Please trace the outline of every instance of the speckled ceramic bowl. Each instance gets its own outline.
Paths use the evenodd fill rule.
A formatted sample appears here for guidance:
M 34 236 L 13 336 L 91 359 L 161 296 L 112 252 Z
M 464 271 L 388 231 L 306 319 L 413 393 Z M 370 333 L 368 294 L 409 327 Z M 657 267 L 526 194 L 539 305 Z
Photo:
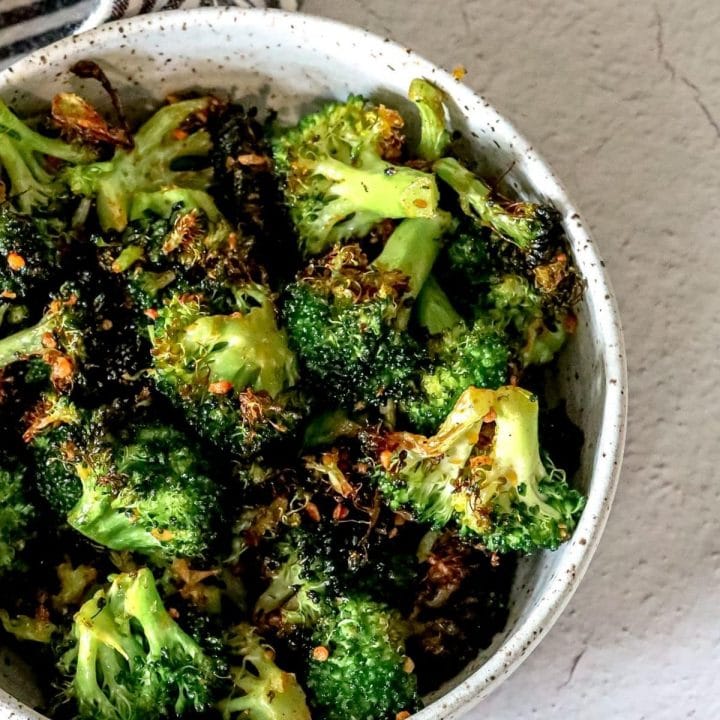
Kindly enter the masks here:
M 550 169 L 514 128 L 485 101 L 445 72 L 393 42 L 341 24 L 308 16 L 225 8 L 144 16 L 114 23 L 68 39 L 37 52 L 0 75 L 0 95 L 21 112 L 45 107 L 57 91 L 75 89 L 103 103 L 97 88 L 74 79 L 66 69 L 82 57 L 100 61 L 129 107 L 141 114 L 170 92 L 195 88 L 228 92 L 263 106 L 272 106 L 289 118 L 312 107 L 319 98 L 345 98 L 349 92 L 364 94 L 403 108 L 410 79 L 425 75 L 448 92 L 453 127 L 462 132 L 486 171 L 497 176 L 511 168 L 505 179 L 510 192 L 551 202 L 562 214 L 575 257 L 587 284 L 578 332 L 563 355 L 556 383 L 558 393 L 567 399 L 571 417 L 583 428 L 586 438 L 580 471 L 574 482 L 588 493 L 588 503 L 572 540 L 556 551 L 522 561 L 512 593 L 510 618 L 505 630 L 463 672 L 431 696 L 417 720 L 450 718 L 470 708 L 517 668 L 552 625 L 576 589 L 597 546 L 606 521 L 617 482 L 624 439 L 626 374 L 620 326 L 614 299 L 601 260 L 579 216 Z M 15 657 L 0 665 L 0 717 L 40 718 L 16 697 L 32 705 L 39 700 L 29 668 Z

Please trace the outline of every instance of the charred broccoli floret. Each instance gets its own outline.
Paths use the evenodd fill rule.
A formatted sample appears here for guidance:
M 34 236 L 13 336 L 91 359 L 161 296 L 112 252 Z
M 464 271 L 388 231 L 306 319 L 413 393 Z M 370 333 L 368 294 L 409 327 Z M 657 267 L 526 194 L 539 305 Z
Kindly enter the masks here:
M 247 720 L 310 720 L 311 716 L 306 701 L 305 694 L 294 674 L 283 671 L 277 666 L 273 649 L 259 636 L 251 625 L 244 623 L 231 628 L 226 639 L 226 646 L 232 656 L 241 663 L 230 667 L 233 686 L 229 697 L 220 701 L 217 706 L 225 720 L 233 718 L 247 718 Z
M 73 193 L 96 199 L 98 217 L 103 230 L 123 231 L 128 223 L 133 203 L 137 193 L 157 191 L 169 187 L 176 187 L 203 190 L 210 184 L 211 172 L 209 168 L 187 167 L 202 157 L 208 165 L 207 157 L 213 144 L 206 128 L 209 114 L 218 106 L 218 100 L 210 96 L 170 103 L 157 111 L 134 135 L 134 145 L 132 149 L 117 148 L 111 160 L 66 168 L 65 176 Z
M 181 432 L 171 427 L 150 422 L 134 421 L 131 425 L 110 416 L 106 410 L 80 411 L 64 399 L 46 398 L 32 419 L 33 423 L 26 434 L 36 458 L 45 462 L 37 467 L 39 490 L 55 510 L 67 511 L 67 522 L 74 529 L 98 543 L 113 550 L 130 550 L 160 561 L 182 556 L 203 556 L 217 536 L 221 513 L 220 488 L 208 475 L 208 469 L 197 447 Z
M 39 358 L 50 368 L 50 377 L 54 386 L 63 391 L 72 386 L 86 357 L 84 332 L 86 327 L 89 311 L 87 299 L 75 283 L 65 283 L 52 300 L 40 321 L 35 325 L 18 331 L 13 334 L 0 339 L 0 368 L 4 368 L 17 361 Z
M 469 326 L 455 310 L 434 278 L 430 277 L 423 287 L 416 305 L 416 316 L 418 323 L 428 331 L 431 336 L 429 342 L 430 366 L 420 372 L 419 383 L 421 392 L 406 400 L 403 408 L 415 429 L 421 432 L 434 432 L 451 410 L 464 390 L 471 386 L 494 389 L 504 384 L 507 380 L 510 355 L 509 343 L 501 329 L 481 317 Z
M 150 570 L 143 569 L 133 573 L 125 573 L 115 576 L 109 589 L 100 589 L 76 614 L 73 629 L 75 644 L 62 658 L 61 667 L 70 677 L 65 693 L 77 704 L 79 718 L 91 720 L 127 720 L 175 717 L 191 711 L 202 712 L 210 707 L 218 666 L 216 660 L 205 654 L 199 644 L 183 631 L 166 610 Z
M 32 534 L 32 525 L 37 513 L 33 505 L 28 499 L 26 471 L 17 459 L 4 457 L 0 469 L 0 577 L 8 571 L 23 568 L 22 552 L 28 539 Z
M 571 535 L 584 505 L 584 497 L 567 484 L 564 472 L 541 458 L 538 437 L 538 399 L 519 387 L 507 386 L 496 391 L 472 388 L 466 390 L 435 435 L 428 437 L 406 433 L 391 433 L 385 440 L 386 449 L 380 453 L 380 466 L 375 477 L 390 507 L 410 509 L 416 519 L 440 528 L 455 524 L 467 537 L 477 537 L 493 552 L 519 551 L 526 553 L 541 549 L 555 549 Z
M 403 121 L 399 113 L 383 106 L 376 106 L 357 96 L 351 96 L 345 103 L 331 102 L 315 113 L 305 116 L 295 128 L 283 132 L 274 140 L 273 151 L 276 168 L 284 180 L 285 198 L 304 253 L 308 255 L 320 254 L 336 242 L 363 237 L 376 224 L 386 218 L 431 218 L 437 210 L 438 191 L 434 175 L 392 163 L 399 160 L 404 139 L 401 133 Z
M 311 264 L 297 282 L 287 288 L 284 312 L 290 340 L 311 380 L 333 400 L 346 407 L 359 403 L 376 406 L 404 394 L 421 357 L 420 347 L 405 330 L 413 301 L 429 274 L 440 247 L 440 239 L 449 222 L 443 214 L 434 218 L 405 220 L 393 232 L 379 256 L 371 264 L 356 245 L 339 246 L 320 262 Z
M 235 308 L 228 314 L 214 313 L 212 305 L 201 295 L 176 295 L 161 308 L 151 332 L 154 374 L 158 388 L 177 405 L 193 428 L 208 441 L 237 455 L 246 457 L 275 441 L 288 437 L 303 415 L 303 403 L 294 388 L 298 380 L 296 360 L 288 346 L 285 331 L 278 326 L 273 300 L 267 288 L 255 282 L 247 282 L 233 288 Z
M 542 251 L 547 244 L 548 237 L 557 232 L 560 215 L 550 207 L 530 202 L 502 202 L 493 196 L 492 189 L 454 158 L 446 157 L 436 161 L 433 165 L 434 172 L 457 193 L 461 209 L 479 224 L 488 227 L 515 244 L 525 252 L 531 254 L 538 250 Z
M 56 209 L 63 195 L 67 193 L 67 187 L 60 176 L 50 167 L 49 158 L 75 164 L 87 162 L 93 159 L 94 153 L 91 149 L 77 145 L 67 143 L 62 140 L 47 137 L 31 129 L 22 121 L 0 99 L 0 165 L 4 170 L 9 182 L 10 188 L 9 199 L 24 213 L 42 213 L 49 209 Z
M 314 646 L 308 659 L 306 684 L 310 703 L 314 715 L 325 720 L 366 720 L 370 718 L 395 719 L 402 711 L 413 712 L 420 704 L 412 662 L 405 654 L 405 641 L 409 632 L 406 624 L 398 612 L 363 595 L 337 599 L 332 610 L 319 621 L 312 634 Z

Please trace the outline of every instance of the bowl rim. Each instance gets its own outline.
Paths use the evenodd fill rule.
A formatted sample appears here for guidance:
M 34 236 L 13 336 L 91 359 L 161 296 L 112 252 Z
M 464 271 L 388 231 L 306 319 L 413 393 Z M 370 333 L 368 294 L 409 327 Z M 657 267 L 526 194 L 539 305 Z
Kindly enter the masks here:
M 0 94 L 42 66 L 68 67 L 74 55 L 102 47 L 102 40 L 109 33 L 119 32 L 126 37 L 138 34 L 151 34 L 155 27 L 167 32 L 197 20 L 219 27 L 230 18 L 235 22 L 263 23 L 271 15 L 273 24 L 292 34 L 302 25 L 311 24 L 334 39 L 341 37 L 350 38 L 357 45 L 366 44 L 382 50 L 385 62 L 391 55 L 413 63 L 418 75 L 430 77 L 447 90 L 466 116 L 472 115 L 472 108 L 490 109 L 497 116 L 494 122 L 499 137 L 511 137 L 515 152 L 527 161 L 526 173 L 531 183 L 540 178 L 554 205 L 563 214 L 566 231 L 574 253 L 582 256 L 582 270 L 588 293 L 593 295 L 598 336 L 602 341 L 601 358 L 606 377 L 593 483 L 585 509 L 573 537 L 563 549 L 563 559 L 536 605 L 477 670 L 447 693 L 437 698 L 413 716 L 416 720 L 449 719 L 469 710 L 514 672 L 550 629 L 572 597 L 589 566 L 606 524 L 618 482 L 626 434 L 627 400 L 627 374 L 623 337 L 615 296 L 598 252 L 580 216 L 554 172 L 529 143 L 485 98 L 464 85 L 445 70 L 398 43 L 360 28 L 332 19 L 274 9 L 252 9 L 227 6 L 168 11 L 117 20 L 63 39 L 31 53 L 0 73 Z M 46 718 L 0 688 L 0 707 L 12 711 L 9 716 L 37 720 Z

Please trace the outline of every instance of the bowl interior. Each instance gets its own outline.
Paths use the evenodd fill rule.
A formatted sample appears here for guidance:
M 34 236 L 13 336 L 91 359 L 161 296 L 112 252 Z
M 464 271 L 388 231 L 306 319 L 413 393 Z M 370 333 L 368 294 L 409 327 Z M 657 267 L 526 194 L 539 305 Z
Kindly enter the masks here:
M 279 111 L 282 119 L 290 119 L 318 104 L 318 98 L 344 98 L 350 93 L 359 93 L 404 109 L 408 107 L 405 94 L 411 79 L 419 75 L 432 79 L 449 93 L 452 126 L 463 133 L 482 171 L 499 178 L 502 174 L 510 192 L 552 202 L 562 213 L 576 260 L 588 284 L 577 333 L 564 353 L 553 389 L 567 401 L 572 419 L 583 428 L 586 437 L 581 468 L 574 482 L 589 494 L 589 502 L 573 539 L 555 553 L 546 553 L 521 562 L 512 595 L 510 620 L 504 632 L 464 671 L 427 700 L 438 701 L 419 714 L 418 718 L 450 717 L 481 698 L 522 660 L 556 618 L 578 583 L 599 538 L 612 497 L 622 448 L 624 409 L 624 370 L 619 326 L 612 298 L 599 259 L 576 213 L 549 169 L 495 110 L 448 75 L 402 47 L 359 30 L 313 17 L 270 12 L 214 9 L 141 17 L 108 25 L 42 50 L 0 75 L 0 95 L 22 113 L 44 108 L 56 92 L 72 89 L 103 105 L 106 100 L 95 84 L 77 80 L 66 69 L 80 58 L 99 60 L 132 113 L 141 114 L 155 106 L 167 93 L 193 89 L 211 90 Z M 0 686 L 31 704 L 38 700 L 31 672 L 15 659 L 10 665 L 0 662 Z

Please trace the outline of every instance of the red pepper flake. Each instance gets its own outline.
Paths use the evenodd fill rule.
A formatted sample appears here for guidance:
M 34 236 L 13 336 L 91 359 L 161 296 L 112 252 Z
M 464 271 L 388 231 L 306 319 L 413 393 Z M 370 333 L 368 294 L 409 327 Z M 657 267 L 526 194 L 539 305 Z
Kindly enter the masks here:
M 312 656 L 313 660 L 320 662 L 326 662 L 329 657 L 329 652 L 327 648 L 323 646 L 316 646 L 312 651 Z
M 24 258 L 18 253 L 14 252 L 10 252 L 7 256 L 8 265 L 12 271 L 18 271 L 22 269 L 26 266 L 26 262 Z
M 457 64 L 452 70 L 452 74 L 455 80 L 459 81 L 463 80 L 467 73 L 466 68 L 461 64 Z
M 304 509 L 309 518 L 315 522 L 320 522 L 321 518 L 319 511 L 316 504 L 312 502 L 308 502 Z
M 226 380 L 223 380 L 211 383 L 210 383 L 208 387 L 209 392 L 216 395 L 224 395 L 231 391 L 233 387 L 232 383 Z
M 414 205 L 419 208 L 427 208 L 428 204 L 425 200 L 421 198 L 418 198 L 413 201 Z
M 181 128 L 178 128 L 173 131 L 172 135 L 175 140 L 181 141 L 187 139 L 189 133 L 185 130 Z
M 150 319 L 154 321 L 158 318 L 159 314 L 156 308 L 149 308 L 144 311 L 145 315 Z

